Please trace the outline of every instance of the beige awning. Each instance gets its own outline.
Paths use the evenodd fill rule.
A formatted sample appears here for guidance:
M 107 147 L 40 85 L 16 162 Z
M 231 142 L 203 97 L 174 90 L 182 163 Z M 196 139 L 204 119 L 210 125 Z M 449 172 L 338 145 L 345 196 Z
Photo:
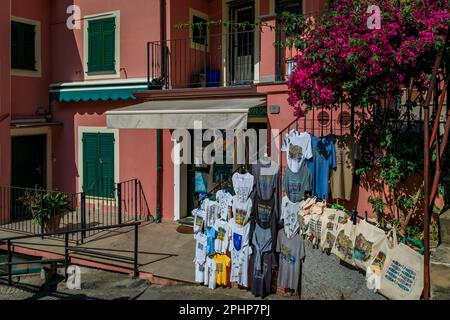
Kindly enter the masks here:
M 194 129 L 194 121 L 201 121 L 204 129 L 247 129 L 248 112 L 251 108 L 263 106 L 267 101 L 263 98 L 236 98 L 232 99 L 216 99 L 194 100 L 175 100 L 151 101 L 116 110 L 107 111 L 107 126 L 110 128 L 122 129 L 126 128 L 155 129 Z

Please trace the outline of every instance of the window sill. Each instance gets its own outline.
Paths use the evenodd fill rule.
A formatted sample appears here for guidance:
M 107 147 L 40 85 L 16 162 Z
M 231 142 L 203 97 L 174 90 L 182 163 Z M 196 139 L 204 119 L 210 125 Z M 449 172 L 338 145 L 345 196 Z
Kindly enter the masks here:
M 10 74 L 12 75 L 10 76 L 27 77 L 38 78 L 42 77 L 42 74 L 40 70 L 35 70 L 17 69 L 11 69 Z
M 99 72 L 86 72 L 85 75 L 85 80 L 89 80 L 106 79 L 115 79 L 120 78 L 120 73 L 116 71 L 103 71 Z

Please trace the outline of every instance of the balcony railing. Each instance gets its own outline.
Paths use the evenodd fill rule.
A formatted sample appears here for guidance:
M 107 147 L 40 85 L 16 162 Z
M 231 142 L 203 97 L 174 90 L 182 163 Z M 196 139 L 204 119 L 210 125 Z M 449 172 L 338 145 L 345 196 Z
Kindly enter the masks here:
M 253 84 L 259 80 L 255 77 L 257 73 L 256 64 L 257 60 L 256 55 L 259 44 L 255 40 L 255 30 L 189 38 L 149 42 L 147 46 L 148 70 L 148 79 L 149 89 L 168 89 L 229 86 Z

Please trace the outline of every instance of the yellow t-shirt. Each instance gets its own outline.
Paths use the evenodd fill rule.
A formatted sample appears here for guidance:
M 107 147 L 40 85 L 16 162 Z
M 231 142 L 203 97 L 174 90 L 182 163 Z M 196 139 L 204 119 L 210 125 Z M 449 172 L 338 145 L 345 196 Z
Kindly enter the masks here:
M 223 255 L 217 254 L 214 256 L 214 260 L 216 264 L 217 284 L 218 285 L 220 285 L 227 286 L 229 281 L 228 280 L 227 267 L 229 267 L 231 262 L 231 260 L 227 255 Z

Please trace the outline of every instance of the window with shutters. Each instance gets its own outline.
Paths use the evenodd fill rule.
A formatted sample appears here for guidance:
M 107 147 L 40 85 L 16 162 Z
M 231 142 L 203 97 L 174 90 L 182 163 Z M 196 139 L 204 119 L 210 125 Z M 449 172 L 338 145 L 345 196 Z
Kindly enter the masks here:
M 83 145 L 83 190 L 87 196 L 109 198 L 114 197 L 115 175 L 114 177 L 115 167 L 114 143 L 115 144 L 114 134 L 110 133 L 83 133 L 82 141 Z
M 30 77 L 42 77 L 41 66 L 41 23 L 40 21 L 28 19 L 16 16 L 11 16 L 10 46 L 11 58 L 11 75 L 15 76 Z
M 116 17 L 111 17 L 111 18 L 88 20 L 88 28 L 87 32 L 88 36 L 87 42 L 88 52 L 87 70 L 88 74 L 109 73 L 116 73 L 116 31 Z
M 35 38 L 36 36 L 36 27 L 35 25 L 12 21 L 11 24 L 11 66 L 13 69 L 36 70 Z

